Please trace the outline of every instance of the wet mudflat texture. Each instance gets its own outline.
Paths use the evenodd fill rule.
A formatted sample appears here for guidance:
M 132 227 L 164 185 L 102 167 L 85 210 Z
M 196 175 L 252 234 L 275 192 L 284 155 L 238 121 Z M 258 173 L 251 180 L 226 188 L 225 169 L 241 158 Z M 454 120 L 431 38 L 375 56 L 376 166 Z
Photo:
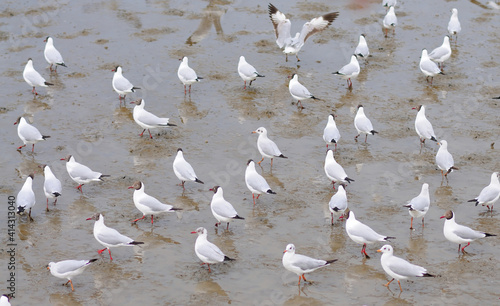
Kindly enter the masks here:
M 99 305 L 232 304 L 279 305 L 366 304 L 370 305 L 498 303 L 499 296 L 498 236 L 472 242 L 467 255 L 458 255 L 456 245 L 444 239 L 442 213 L 453 208 L 459 223 L 494 234 L 500 234 L 498 207 L 491 214 L 469 202 L 489 183 L 491 172 L 499 170 L 499 103 L 491 97 L 500 95 L 498 62 L 495 56 L 500 42 L 500 13 L 471 1 L 404 1 L 395 9 L 400 22 L 394 35 L 384 38 L 381 23 L 385 10 L 378 1 L 359 3 L 348 1 L 276 1 L 272 3 L 292 19 L 292 32 L 298 31 L 305 21 L 324 13 L 339 10 L 340 16 L 329 29 L 311 38 L 300 53 L 299 65 L 292 55 L 288 64 L 276 45 L 266 2 L 230 1 L 106 1 L 87 3 L 63 1 L 3 1 L 0 17 L 2 103 L 1 108 L 1 167 L 0 188 L 4 201 L 0 221 L 3 233 L 6 228 L 8 195 L 16 195 L 30 172 L 36 171 L 34 185 L 37 203 L 32 212 L 34 223 L 21 218 L 17 226 L 17 293 L 12 305 Z M 402 281 L 403 294 L 394 281 L 389 290 L 383 286 L 389 279 L 380 266 L 379 243 L 366 248 L 372 259 L 362 259 L 360 246 L 349 239 L 341 221 L 331 227 L 328 201 L 334 193 L 323 169 L 325 146 L 321 136 L 329 114 L 334 112 L 342 136 L 335 157 L 355 182 L 346 187 L 349 205 L 358 218 L 383 235 L 394 236 L 395 254 L 423 266 L 439 277 Z M 271 172 L 269 159 L 256 169 L 263 174 L 277 195 L 262 195 L 254 207 L 243 177 L 247 159 L 260 160 L 253 131 L 263 125 L 288 159 L 275 160 Z M 457 7 L 463 30 L 445 67 L 446 75 L 436 77 L 431 87 L 417 67 L 422 48 L 432 49 L 441 45 L 452 7 Z M 414 124 L 416 105 L 427 104 L 427 115 L 440 139 L 446 139 L 458 170 L 450 174 L 449 183 L 443 182 L 434 162 L 437 144 L 428 142 L 421 151 Z M 297 286 L 297 276 L 285 270 L 280 260 L 286 244 L 294 242 L 298 253 L 326 259 L 339 258 L 338 262 L 307 276 L 315 283 Z M 95 252 L 101 247 L 92 236 L 93 222 L 84 220 L 96 212 L 104 213 L 106 224 L 146 245 L 142 247 L 112 249 L 113 259 Z M 147 193 L 184 210 L 159 216 L 152 227 L 148 218 L 133 226 L 129 221 L 142 216 L 133 204 L 130 186 L 136 179 L 144 182 Z M 201 226 L 208 228 L 209 239 L 236 261 L 212 266 L 210 274 L 194 254 L 195 235 L 189 233 Z M 246 220 L 235 220 L 228 231 L 215 228 L 209 205 L 214 184 L 223 186 L 226 198 Z M 177 127 L 154 130 L 153 139 L 138 136 L 142 129 L 133 121 L 131 100 L 142 97 L 148 111 L 170 118 Z M 349 92 L 345 81 L 331 74 L 347 63 L 361 33 L 365 33 L 373 57 L 361 62 L 361 73 Z M 45 267 L 52 260 L 101 258 L 74 280 L 75 291 L 61 285 L 64 281 L 51 276 Z M 112 175 L 104 182 L 85 185 L 81 196 L 60 159 L 69 154 L 95 170 Z M 410 215 L 402 205 L 418 194 L 424 181 L 430 184 L 431 204 L 423 229 L 415 219 L 416 231 L 409 231 Z M 53 137 L 36 145 L 34 155 L 29 149 L 15 150 L 21 144 L 13 122 L 24 113 L 43 134 Z M 188 183 L 184 194 L 171 166 L 179 146 L 205 185 Z M 42 171 L 36 166 L 47 163 L 63 184 L 63 196 L 46 213 Z M 121 107 L 111 85 L 113 67 L 122 65 L 125 77 L 142 90 L 128 96 Z M 28 57 L 33 58 L 35 67 L 54 87 L 37 89 L 40 95 L 34 99 L 21 74 Z M 320 101 L 304 101 L 305 110 L 298 111 L 287 90 L 288 76 L 293 73 Z M 353 122 L 356 106 L 362 103 L 378 134 L 356 143 Z M 190 64 L 204 80 L 193 85 L 191 95 L 186 96 L 176 74 L 181 56 L 188 56 Z M 50 34 L 68 66 L 51 74 L 43 56 L 43 39 Z M 236 69 L 240 54 L 265 75 L 245 91 Z M 1 261 L 7 263 L 6 234 L 1 237 Z M 2 264 L 2 285 L 5 280 L 6 264 Z

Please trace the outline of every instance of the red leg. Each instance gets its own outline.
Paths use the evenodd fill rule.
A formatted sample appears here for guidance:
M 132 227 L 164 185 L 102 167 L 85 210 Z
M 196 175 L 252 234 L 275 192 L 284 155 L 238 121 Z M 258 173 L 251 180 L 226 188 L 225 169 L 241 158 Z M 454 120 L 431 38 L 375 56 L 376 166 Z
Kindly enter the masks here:
M 17 150 L 21 150 L 22 148 L 26 146 L 27 145 L 23 145 L 19 147 L 18 146 Z
M 136 223 L 136 222 L 145 218 L 145 215 L 142 216 L 144 217 L 136 219 L 133 221 L 132 222 L 132 223 Z
M 337 147 L 337 143 L 335 143 L 335 148 L 334 152 L 336 152 Z
M 462 248 L 462 253 L 464 253 L 465 255 L 466 251 L 464 249 L 471 244 L 470 243 L 469 241 L 468 244 Z
M 258 162 L 259 166 L 260 164 L 264 159 L 264 157 L 262 157 L 261 161 Z
M 252 193 L 253 201 L 254 207 L 255 205 L 255 194 Z
M 273 162 L 273 158 L 271 158 L 271 167 L 272 169 Z
M 73 288 L 72 280 L 69 280 L 71 287 L 72 291 L 74 291 L 74 286 Z
M 229 228 L 229 222 L 227 222 L 227 226 L 226 230 L 230 229 Z
M 211 271 L 210 266 L 211 265 L 207 263 L 207 264 L 209 271 L 210 273 Z
M 413 217 L 411 217 L 411 222 L 410 229 L 413 229 L 412 223 L 413 221 Z
M 189 86 L 189 94 L 191 91 L 191 83 Z
M 49 211 L 48 205 L 48 201 L 49 201 L 47 197 L 47 204 L 46 211 Z
M 333 217 L 333 213 L 331 213 L 331 225 L 335 224 L 334 223 Z
M 149 129 L 148 130 L 150 137 L 150 139 L 154 139 L 153 138 Z
M 304 281 L 307 281 L 305 277 L 305 273 L 304 275 L 303 273 L 302 278 Z
M 384 286 L 388 287 L 390 283 L 394 280 L 394 278 L 386 284 Z
M 365 257 L 369 259 L 370 257 L 366 252 L 365 248 L 366 250 L 366 244 L 364 244 L 361 253 L 362 251 L 362 253 Z
M 36 144 L 32 144 L 32 154 L 34 151 L 34 145 Z
M 398 282 L 400 289 L 401 293 L 403 291 L 399 280 L 398 281 Z
M 108 247 L 108 251 L 110 258 L 111 262 L 113 259 L 111 255 L 110 249 Z
M 246 81 L 244 81 L 244 89 L 246 89 Z
M 108 248 L 105 248 L 101 250 L 96 251 L 99 253 L 97 254 L 103 254 L 101 253 L 107 249 Z
M 154 217 L 155 216 L 151 215 L 151 222 L 152 226 L 154 222 Z
M 75 188 L 79 190 L 80 190 L 83 195 L 83 193 L 82 186 L 85 184 L 80 184 L 80 185 Z
M 333 190 L 336 190 L 335 185 L 334 186 L 335 182 L 333 180 L 332 183 Z
M 367 143 L 367 138 L 368 134 L 366 134 L 365 137 L 365 143 Z

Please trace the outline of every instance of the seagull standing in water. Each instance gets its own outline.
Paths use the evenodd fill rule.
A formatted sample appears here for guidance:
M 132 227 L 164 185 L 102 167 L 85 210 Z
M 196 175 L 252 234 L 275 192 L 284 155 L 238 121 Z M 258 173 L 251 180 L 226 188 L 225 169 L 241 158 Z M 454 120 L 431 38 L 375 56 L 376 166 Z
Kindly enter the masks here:
M 57 202 L 58 197 L 61 196 L 62 192 L 62 186 L 60 180 L 55 177 L 55 176 L 48 165 L 42 165 L 41 168 L 43 168 L 45 180 L 44 181 L 44 185 L 43 187 L 45 195 L 47 199 L 47 204 L 46 211 L 49 211 L 48 205 L 49 199 L 55 199 L 55 200 L 53 205 L 55 206 Z
M 37 86 L 46 87 L 54 85 L 53 83 L 46 82 L 46 80 L 35 70 L 33 66 L 33 62 L 31 58 L 29 58 L 23 72 L 23 77 L 26 82 L 31 86 L 32 86 L 32 92 L 34 95 L 38 95 L 35 88 Z
M 151 139 L 153 138 L 151 134 L 150 129 L 162 127 L 172 126 L 176 126 L 175 124 L 169 123 L 169 118 L 160 118 L 144 109 L 145 105 L 144 99 L 139 99 L 130 103 L 135 105 L 133 112 L 133 118 L 136 123 L 143 128 L 142 133 L 138 135 L 143 137 L 143 134 L 147 129 L 149 133 Z
M 179 80 L 183 83 L 185 95 L 186 95 L 187 91 L 186 90 L 186 86 L 189 85 L 189 94 L 191 91 L 191 86 L 193 83 L 200 82 L 200 80 L 204 78 L 197 76 L 196 72 L 188 65 L 188 59 L 187 57 L 183 57 L 182 61 L 178 69 L 178 76 Z
M 468 201 L 469 202 L 474 202 L 476 207 L 479 203 L 483 206 L 487 206 L 488 210 L 490 210 L 490 204 L 491 206 L 491 211 L 493 210 L 493 206 L 496 201 L 500 198 L 500 189 L 499 172 L 494 172 L 491 176 L 490 184 L 482 189 L 478 197 Z
M 229 228 L 229 223 L 237 219 L 244 220 L 244 218 L 238 215 L 238 214 L 234 208 L 229 202 L 224 199 L 223 190 L 219 185 L 214 187 L 209 190 L 214 192 L 214 194 L 210 204 L 212 213 L 218 222 L 214 225 L 217 227 L 221 225 L 221 222 L 227 222 L 227 231 Z
M 432 85 L 433 79 L 433 77 L 439 74 L 445 75 L 444 74 L 439 68 L 438 65 L 431 60 L 428 55 L 427 49 L 423 49 L 422 52 L 419 67 L 422 72 L 426 77 L 426 81 Z M 430 82 L 429 81 L 429 77 L 431 77 Z
M 432 125 L 425 115 L 425 105 L 421 105 L 416 108 L 412 108 L 418 110 L 417 115 L 415 121 L 415 129 L 420 138 L 421 147 L 425 144 L 425 140 L 428 139 L 437 142 L 437 138 L 435 135 Z
M 69 280 L 63 285 L 70 283 L 72 291 L 74 291 L 73 283 L 72 282 L 72 278 L 83 273 L 83 272 L 89 265 L 98 259 L 92 259 L 90 260 L 66 260 L 58 262 L 50 262 L 47 266 L 47 268 L 53 276 L 60 278 L 65 278 Z
M 54 47 L 53 38 L 49 36 L 48 35 L 44 41 L 46 43 L 44 51 L 44 56 L 46 60 L 50 65 L 49 70 L 50 68 L 50 71 L 55 71 L 57 72 L 57 68 L 58 66 L 62 66 L 67 67 L 65 64 L 63 59 L 59 51 Z M 55 66 L 54 70 L 52 68 L 53 64 Z
M 264 193 L 269 194 L 277 194 L 273 191 L 272 191 L 265 178 L 258 173 L 255 168 L 255 162 L 250 159 L 247 163 L 247 167 L 245 173 L 245 180 L 247 187 L 252 193 L 253 201 L 254 206 L 255 204 L 255 200 L 259 198 L 260 195 Z M 257 197 L 254 195 L 257 194 Z
M 357 139 L 361 134 L 362 133 L 366 134 L 365 137 L 365 143 L 367 142 L 367 138 L 368 134 L 370 134 L 374 135 L 378 132 L 373 129 L 373 126 L 371 122 L 367 117 L 364 112 L 364 108 L 363 105 L 358 105 L 358 110 L 355 117 L 354 122 L 355 127 L 358 133 L 354 138 L 357 143 Z
M 246 84 L 248 80 L 249 82 L 249 86 L 251 86 L 252 82 L 258 77 L 266 77 L 263 75 L 259 74 L 255 68 L 246 61 L 244 56 L 240 56 L 239 62 L 238 65 L 238 72 L 240 76 L 244 81 L 244 89 L 246 89 Z
M 267 133 L 267 129 L 263 127 L 259 127 L 259 128 L 251 133 L 258 133 L 259 135 L 257 142 L 257 146 L 259 151 L 262 156 L 262 160 L 258 162 L 259 166 L 262 161 L 263 161 L 265 157 L 271 159 L 271 168 L 272 166 L 274 157 L 278 157 L 287 159 L 288 157 L 284 156 L 279 149 L 276 144 L 272 140 L 268 138 Z
M 191 232 L 191 234 L 198 234 L 195 244 L 195 252 L 199 259 L 203 262 L 202 265 L 207 264 L 209 272 L 211 273 L 210 264 L 220 263 L 226 261 L 232 261 L 234 260 L 225 255 L 216 245 L 208 241 L 207 237 L 208 233 L 206 229 L 202 227 L 198 227 L 195 231 Z
M 131 82 L 123 76 L 122 72 L 122 68 L 121 66 L 117 66 L 116 68 L 112 70 L 114 73 L 112 81 L 112 86 L 115 91 L 119 94 L 119 100 L 121 100 L 123 95 L 123 99 L 125 99 L 127 93 L 135 92 L 136 89 L 141 89 L 138 87 L 133 86 Z
M 204 181 L 199 180 L 193 168 L 184 158 L 183 153 L 183 149 L 179 148 L 176 156 L 173 163 L 173 169 L 175 174 L 180 181 L 181 179 L 181 185 L 185 191 L 184 185 L 186 181 L 198 182 L 196 183 L 204 184 Z
M 298 31 L 292 39 L 290 32 L 291 28 L 291 23 L 289 19 L 273 5 L 269 3 L 268 9 L 269 15 L 274 27 L 277 40 L 276 42 L 280 49 L 284 48 L 283 52 L 285 53 L 287 62 L 288 60 L 288 55 L 296 55 L 297 61 L 300 61 L 297 54 L 310 36 L 325 29 L 338 17 L 339 13 L 335 12 L 329 13 L 319 17 L 314 18 L 310 21 L 304 24 L 300 33 Z
M 328 121 L 326 127 L 324 128 L 323 135 L 323 139 L 326 143 L 326 147 L 328 151 L 328 148 L 329 144 L 335 144 L 335 150 L 336 152 L 338 142 L 341 137 L 340 133 L 336 125 L 335 119 L 335 115 L 331 113 L 328 117 Z
M 422 228 L 424 225 L 424 217 L 428 210 L 430 206 L 429 186 L 426 182 L 422 186 L 420 194 L 412 199 L 409 203 L 403 206 L 408 208 L 411 218 L 411 222 L 410 229 L 413 229 L 413 219 L 416 218 L 422 217 Z
M 320 100 L 321 99 L 315 97 L 309 92 L 307 88 L 300 83 L 299 83 L 297 74 L 293 74 L 291 79 L 289 83 L 289 91 L 291 95 L 294 99 L 298 101 L 296 106 L 302 109 L 304 108 L 302 105 L 301 100 L 305 100 L 311 98 L 316 100 Z
M 340 75 L 342 78 L 347 80 L 347 84 L 349 89 L 352 89 L 352 83 L 351 79 L 352 79 L 356 78 L 359 74 L 360 72 L 360 68 L 359 63 L 357 59 L 357 55 L 353 54 L 351 57 L 350 63 L 344 66 L 338 71 L 333 73 L 333 74 Z
M 447 29 L 451 37 L 453 36 L 451 35 L 455 35 L 456 39 L 457 42 L 458 38 L 458 34 L 459 34 L 461 30 L 461 26 L 458 17 L 458 10 L 455 8 L 454 8 L 451 10 L 452 14 L 449 21 Z
M 23 141 L 24 145 L 18 147 L 17 150 L 20 150 L 28 144 L 32 144 L 32 152 L 34 152 L 34 146 L 37 142 L 45 140 L 52 136 L 46 136 L 41 134 L 37 128 L 29 124 L 24 117 L 19 117 L 14 124 L 15 126 L 17 123 L 18 127 L 17 130 L 19 138 Z

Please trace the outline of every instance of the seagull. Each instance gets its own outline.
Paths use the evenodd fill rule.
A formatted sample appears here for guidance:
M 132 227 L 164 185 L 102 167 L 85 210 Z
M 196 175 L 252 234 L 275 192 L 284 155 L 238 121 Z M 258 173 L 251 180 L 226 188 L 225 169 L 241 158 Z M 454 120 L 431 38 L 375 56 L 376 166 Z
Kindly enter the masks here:
M 324 168 L 326 176 L 332 181 L 333 188 L 335 189 L 334 183 L 338 182 L 343 183 L 347 183 L 354 182 L 354 180 L 348 177 L 346 173 L 341 165 L 337 163 L 334 157 L 333 152 L 330 148 L 327 152 L 325 160 Z
M 436 277 L 426 272 L 428 270 L 420 266 L 415 265 L 399 257 L 393 256 L 393 250 L 392 246 L 387 244 L 376 252 L 382 252 L 381 260 L 381 264 L 384 270 L 392 279 L 386 284 L 384 286 L 388 287 L 391 282 L 395 279 L 397 279 L 401 292 L 403 291 L 400 283 L 400 279 L 406 279 L 410 277 Z
M 429 77 L 431 77 L 430 85 L 431 84 L 432 86 L 433 77 L 438 74 L 440 74 L 444 75 L 444 74 L 439 68 L 437 64 L 432 61 L 429 57 L 426 49 L 423 49 L 419 65 L 420 69 L 425 76 L 426 74 L 426 80 L 429 84 Z
M 258 77 L 266 77 L 263 75 L 259 74 L 255 68 L 247 62 L 246 61 L 244 56 L 240 56 L 240 57 L 238 65 L 238 72 L 240 76 L 244 81 L 244 89 L 246 89 L 246 82 L 249 81 L 249 86 L 251 86 L 252 82 Z
M 19 117 L 14 124 L 19 126 L 17 130 L 19 138 L 23 141 L 24 145 L 18 147 L 17 150 L 20 150 L 28 144 L 32 144 L 32 152 L 34 152 L 34 145 L 38 142 L 44 140 L 52 136 L 46 136 L 41 134 L 37 128 L 29 124 L 24 117 Z
M 301 100 L 305 100 L 311 98 L 316 100 L 320 100 L 321 99 L 315 97 L 308 91 L 306 87 L 299 83 L 297 74 L 293 74 L 291 79 L 289 83 L 289 91 L 291 95 L 294 99 L 298 101 L 297 106 L 303 109 L 304 108 L 301 103 Z
M 191 181 L 199 183 L 204 184 L 204 182 L 198 179 L 196 175 L 192 166 L 184 159 L 183 154 L 183 149 L 179 148 L 176 156 L 173 163 L 173 169 L 175 174 L 180 181 L 181 179 L 181 185 L 185 190 L 184 183 L 187 181 Z
M 340 75 L 342 78 L 347 80 L 347 84 L 349 89 L 352 89 L 352 83 L 351 79 L 352 79 L 356 78 L 359 74 L 360 72 L 360 68 L 359 63 L 357 59 L 357 55 L 353 54 L 351 57 L 350 63 L 344 66 L 339 70 L 338 71 L 333 73 L 333 74 Z
M 300 33 L 296 33 L 295 37 L 292 38 L 290 33 L 291 27 L 291 23 L 289 19 L 273 5 L 269 3 L 268 9 L 270 18 L 274 27 L 277 40 L 276 42 L 280 49 L 284 47 L 283 51 L 286 55 L 286 61 L 288 61 L 288 55 L 296 54 L 297 61 L 300 61 L 297 55 L 307 39 L 314 34 L 325 29 L 338 17 L 339 13 L 337 12 L 329 13 L 319 17 L 314 18 L 310 21 L 304 24 Z
M 137 209 L 141 211 L 143 215 L 143 218 L 138 218 L 132 221 L 133 224 L 140 220 L 144 219 L 147 214 L 151 214 L 151 225 L 154 221 L 154 215 L 167 212 L 174 212 L 183 209 L 173 207 L 172 205 L 166 204 L 161 202 L 155 198 L 145 193 L 144 189 L 145 189 L 144 185 L 141 181 L 137 181 L 131 186 L 127 189 L 135 189 L 133 195 L 133 201 Z
M 441 70 L 444 68 L 444 61 L 448 60 L 450 58 L 451 54 L 452 53 L 448 35 L 447 34 L 444 38 L 443 44 L 439 47 L 435 49 L 430 53 L 428 55 L 430 59 L 438 63 Z
M 343 219 L 343 215 L 348 206 L 347 198 L 344 186 L 342 184 L 340 185 L 339 185 L 337 193 L 332 196 L 329 203 L 329 209 L 331 213 L 331 220 L 332 226 L 334 223 L 334 215 L 339 215 L 340 213 L 340 219 Z
M 382 5 L 385 7 L 391 7 L 391 6 L 395 7 L 397 3 L 397 0 L 383 0 L 382 3 L 383 1 Z
M 144 129 L 140 135 L 142 137 L 146 129 L 147 129 L 150 135 L 150 139 L 153 138 L 151 134 L 150 129 L 161 127 L 170 126 L 177 126 L 174 124 L 169 123 L 169 118 L 160 118 L 144 109 L 145 105 L 145 99 L 139 99 L 130 103 L 135 105 L 133 112 L 133 118 L 136 123 Z
M 425 105 L 421 105 L 416 108 L 412 108 L 418 110 L 417 115 L 415 121 L 415 129 L 420 138 L 420 142 L 422 147 L 424 144 L 426 139 L 428 139 L 437 142 L 437 139 L 434 132 L 432 125 L 426 117 L 425 114 Z
M 370 258 L 366 252 L 366 245 L 371 244 L 377 241 L 386 241 L 390 239 L 395 239 L 395 237 L 384 236 L 377 233 L 372 229 L 366 225 L 356 220 L 354 213 L 348 209 L 346 209 L 345 216 L 347 218 L 346 225 L 346 231 L 349 237 L 355 242 L 359 244 L 364 244 L 361 252 L 366 258 Z
M 11 303 L 9 301 L 9 296 L 5 295 L 2 295 L 0 298 L 0 306 L 11 306 Z
M 70 283 L 72 291 L 74 291 L 73 284 L 71 278 L 81 274 L 89 265 L 98 259 L 92 259 L 90 260 L 66 260 L 58 262 L 50 262 L 47 266 L 47 268 L 53 276 L 60 278 L 65 278 L 69 280 L 63 285 Z
M 500 198 L 500 191 L 499 172 L 493 172 L 491 176 L 491 180 L 489 185 L 483 188 L 479 195 L 479 196 L 467 202 L 475 202 L 476 207 L 479 203 L 483 206 L 487 206 L 488 210 L 490 210 L 490 204 L 491 206 L 491 211 L 493 210 L 493 206 L 496 201 Z
M 57 71 L 57 65 L 67 67 L 65 64 L 63 59 L 60 53 L 54 46 L 53 42 L 53 38 L 49 36 L 48 35 L 44 41 L 46 43 L 44 51 L 44 55 L 46 60 L 50 65 L 49 69 L 53 72 L 52 66 L 55 65 L 55 67 L 54 71 L 58 72 Z
M 459 34 L 461 30 L 461 26 L 458 17 L 458 10 L 455 8 L 454 8 L 451 10 L 452 14 L 449 21 L 447 29 L 450 35 L 450 36 L 455 35 L 456 37 L 456 41 L 458 38 L 458 32 Z
M 144 242 L 138 242 L 120 233 L 116 230 L 112 228 L 108 227 L 104 224 L 104 218 L 101 214 L 97 213 L 90 217 L 85 220 L 95 220 L 93 232 L 95 239 L 106 248 L 97 251 L 100 254 L 107 249 L 110 257 L 111 262 L 113 260 L 111 254 L 110 248 L 114 247 L 125 246 L 132 246 L 137 245 L 144 244 Z
M 263 127 L 259 127 L 259 128 L 251 133 L 258 133 L 259 135 L 257 142 L 257 146 L 259 151 L 262 156 L 262 160 L 258 162 L 259 166 L 264 159 L 266 157 L 271 159 L 271 168 L 272 166 L 274 157 L 278 157 L 287 159 L 288 157 L 284 156 L 273 141 L 268 138 L 267 133 L 267 129 Z
M 53 83 L 46 82 L 46 80 L 35 70 L 33 66 L 33 62 L 31 58 L 29 58 L 23 72 L 23 77 L 26 82 L 31 86 L 33 87 L 32 92 L 34 95 L 38 95 L 38 94 L 35 89 L 36 86 L 39 86 L 46 87 L 54 85 Z
M 335 144 L 335 150 L 336 152 L 337 144 L 338 142 L 341 137 L 340 133 L 336 125 L 335 119 L 335 115 L 331 113 L 328 117 L 328 121 L 326 126 L 324 129 L 323 134 L 323 138 L 326 143 L 326 147 L 328 151 L 328 145 L 331 144 Z
M 365 143 L 367 142 L 367 138 L 368 134 L 370 134 L 374 135 L 378 132 L 373 129 L 373 126 L 370 120 L 365 115 L 363 106 L 361 105 L 362 104 L 358 105 L 358 110 L 354 120 L 354 124 L 356 129 L 358 133 L 354 138 L 357 143 L 357 139 L 360 135 L 362 133 L 366 134 L 365 137 Z
M 285 249 L 283 253 L 282 262 L 284 267 L 289 271 L 294 273 L 298 275 L 299 277 L 298 285 L 300 286 L 301 277 L 304 281 L 308 281 L 305 278 L 305 274 L 312 272 L 318 269 L 329 265 L 338 259 L 328 260 L 322 260 L 313 258 L 303 255 L 295 253 L 295 248 L 294 244 L 288 244 Z
M 33 221 L 33 218 L 31 216 L 31 210 L 33 206 L 34 206 L 36 202 L 34 193 L 32 187 L 32 182 L 35 174 L 30 174 L 27 178 L 21 189 L 18 193 L 16 199 L 17 209 L 17 213 L 20 214 L 24 212 L 29 209 L 28 216 L 29 220 Z
M 43 168 L 45 180 L 44 179 L 44 184 L 43 188 L 45 195 L 47 199 L 47 206 L 46 211 L 49 211 L 48 205 L 49 199 L 55 199 L 54 203 L 52 204 L 56 205 L 58 197 L 61 196 L 62 192 L 62 186 L 60 180 L 55 177 L 55 176 L 48 165 L 42 165 L 41 168 Z
M 467 241 L 467 245 L 461 249 L 463 254 L 466 254 L 465 248 L 470 245 L 470 242 L 480 238 L 495 236 L 495 235 L 474 230 L 466 226 L 460 225 L 455 222 L 455 216 L 453 211 L 449 210 L 439 218 L 446 218 L 444 225 L 443 231 L 445 238 L 452 242 L 459 244 L 458 253 L 460 250 L 461 244 L 465 244 Z
M 247 167 L 245 173 L 245 180 L 247 187 L 252 193 L 253 201 L 254 206 L 255 204 L 255 200 L 259 198 L 260 194 L 264 193 L 271 194 L 276 194 L 270 187 L 264 177 L 259 174 L 256 170 L 254 161 L 251 158 L 247 163 Z M 254 195 L 257 194 L 257 197 Z
M 90 182 L 95 181 L 103 181 L 102 178 L 104 177 L 108 177 L 111 175 L 106 175 L 99 172 L 95 172 L 88 167 L 82 164 L 78 163 L 72 155 L 69 155 L 65 158 L 60 159 L 66 161 L 66 168 L 69 175 L 75 182 L 79 184 L 76 188 L 83 194 L 82 186 Z
M 395 28 L 397 25 L 397 18 L 394 11 L 394 6 L 390 6 L 388 11 L 383 20 L 383 25 L 385 33 L 385 37 L 388 37 L 388 31 L 391 27 L 393 29 L 393 33 L 395 33 Z
M 191 234 L 198 234 L 195 244 L 195 252 L 199 259 L 203 262 L 202 265 L 207 264 L 210 273 L 211 272 L 210 265 L 211 264 L 219 263 L 225 261 L 230 261 L 235 260 L 228 257 L 214 244 L 208 241 L 207 238 L 208 233 L 206 229 L 202 227 L 198 227 L 195 231 L 191 232 Z
M 447 141 L 446 140 L 442 140 L 437 143 L 441 146 L 440 147 L 436 155 L 436 162 L 439 169 L 441 170 L 442 176 L 447 178 L 447 175 L 454 170 L 459 170 L 458 168 L 454 167 L 454 161 L 452 156 L 448 151 L 447 147 L 448 147 Z
M 212 213 L 218 221 L 215 225 L 217 228 L 223 222 L 227 222 L 227 231 L 229 227 L 229 223 L 236 219 L 244 220 L 244 218 L 239 216 L 235 209 L 229 202 L 224 199 L 222 187 L 218 186 L 213 187 L 209 190 L 214 192 L 214 194 L 210 204 Z
M 193 69 L 189 67 L 188 63 L 188 59 L 187 57 L 183 57 L 182 61 L 178 69 L 178 77 L 180 81 L 184 84 L 184 90 L 186 95 L 186 85 L 189 85 L 189 94 L 191 90 L 191 85 L 196 82 L 198 82 L 202 79 L 204 79 L 202 77 L 198 77 L 196 73 Z
M 141 89 L 138 87 L 134 87 L 130 81 L 123 76 L 122 71 L 122 67 L 117 65 L 116 69 L 111 70 L 115 72 L 113 76 L 112 84 L 113 88 L 119 95 L 119 100 L 121 100 L 123 94 L 123 99 L 125 99 L 127 93 L 133 92 L 137 89 Z
M 410 229 L 413 229 L 412 222 L 413 224 L 413 218 L 417 218 L 422 217 L 422 228 L 424 225 L 424 217 L 428 210 L 430 205 L 429 186 L 426 182 L 422 186 L 420 194 L 412 199 L 409 203 L 403 206 L 408 208 L 411 218 L 411 222 Z
M 354 52 L 357 56 L 364 58 L 367 58 L 369 55 L 369 49 L 365 38 L 365 34 L 361 34 L 359 38 L 359 42 Z

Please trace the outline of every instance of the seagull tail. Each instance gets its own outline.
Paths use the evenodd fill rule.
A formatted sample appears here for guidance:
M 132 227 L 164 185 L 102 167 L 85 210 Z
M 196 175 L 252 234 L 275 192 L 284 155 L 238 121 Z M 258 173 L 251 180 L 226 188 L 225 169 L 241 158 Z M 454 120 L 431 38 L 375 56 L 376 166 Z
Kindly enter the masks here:
M 265 75 L 262 75 L 256 72 L 256 76 L 259 77 L 265 77 Z
M 328 265 L 338 260 L 339 259 L 334 259 L 330 260 L 327 260 L 325 265 Z
M 57 192 L 53 192 L 52 194 L 56 197 L 61 196 L 61 193 Z
M 316 98 L 315 96 L 311 96 L 312 99 L 317 100 L 322 100 L 320 98 Z
M 386 241 L 390 239 L 395 239 L 397 238 L 393 237 L 388 236 L 384 238 L 385 241 L 386 239 Z
M 45 82 L 43 83 L 48 86 L 53 86 L 54 84 L 53 83 Z
M 173 207 L 168 211 L 175 211 L 184 210 L 181 208 L 177 208 Z
M 136 86 L 132 87 L 132 91 L 136 90 L 137 89 L 142 89 L 139 87 L 134 87 Z
M 130 245 L 137 245 L 144 244 L 144 242 L 141 242 L 133 241 L 128 244 Z
M 437 276 L 427 273 L 425 273 L 421 276 L 424 277 L 435 277 Z
M 232 218 L 234 219 L 239 219 L 243 220 L 246 218 L 241 217 L 238 215 L 237 215 Z
M 288 159 L 287 158 L 289 157 L 287 157 L 282 154 L 277 157 Z
M 44 140 L 51 137 L 52 136 L 42 135 L 42 139 Z
M 266 191 L 266 193 L 271 194 L 276 194 L 276 192 L 275 192 L 270 189 Z
M 203 184 L 205 183 L 197 178 L 195 178 L 195 182 Z
M 235 259 L 230 258 L 226 256 L 224 256 L 224 261 L 234 261 Z
M 18 210 L 17 213 L 19 214 L 24 212 L 25 211 L 25 207 L 20 206 L 19 208 L 18 206 Z
M 437 139 L 433 136 L 431 136 L 430 140 L 437 142 Z
M 106 177 L 110 177 L 110 175 L 102 174 L 99 178 L 101 181 L 102 179 L 102 178 Z
M 475 206 L 477 206 L 479 203 L 480 202 L 476 200 L 478 199 L 471 199 L 473 200 L 468 200 L 468 202 L 475 202 Z
M 444 75 L 445 75 L 445 73 L 441 71 L 440 70 L 439 74 Z
M 380 133 L 374 130 L 372 130 L 369 132 L 373 135 L 375 135 L 376 133 Z
M 203 79 L 205 78 L 201 77 L 197 77 L 196 80 L 198 82 Z
M 89 260 L 87 264 L 89 264 L 98 260 L 99 259 L 93 259 Z
M 339 208 L 338 207 L 334 207 L 332 210 L 336 212 L 340 211 L 339 210 Z
M 494 234 L 484 233 L 485 235 L 485 237 L 496 236 L 498 235 Z
M 348 177 L 345 178 L 345 180 L 350 184 L 352 180 L 352 182 L 356 181 Z
M 335 139 L 331 139 L 330 142 L 332 143 L 336 143 L 336 140 Z
M 499 97 L 494 97 L 491 99 L 500 99 L 500 95 Z
M 68 67 L 64 64 L 66 63 L 58 63 L 56 64 L 64 67 Z

